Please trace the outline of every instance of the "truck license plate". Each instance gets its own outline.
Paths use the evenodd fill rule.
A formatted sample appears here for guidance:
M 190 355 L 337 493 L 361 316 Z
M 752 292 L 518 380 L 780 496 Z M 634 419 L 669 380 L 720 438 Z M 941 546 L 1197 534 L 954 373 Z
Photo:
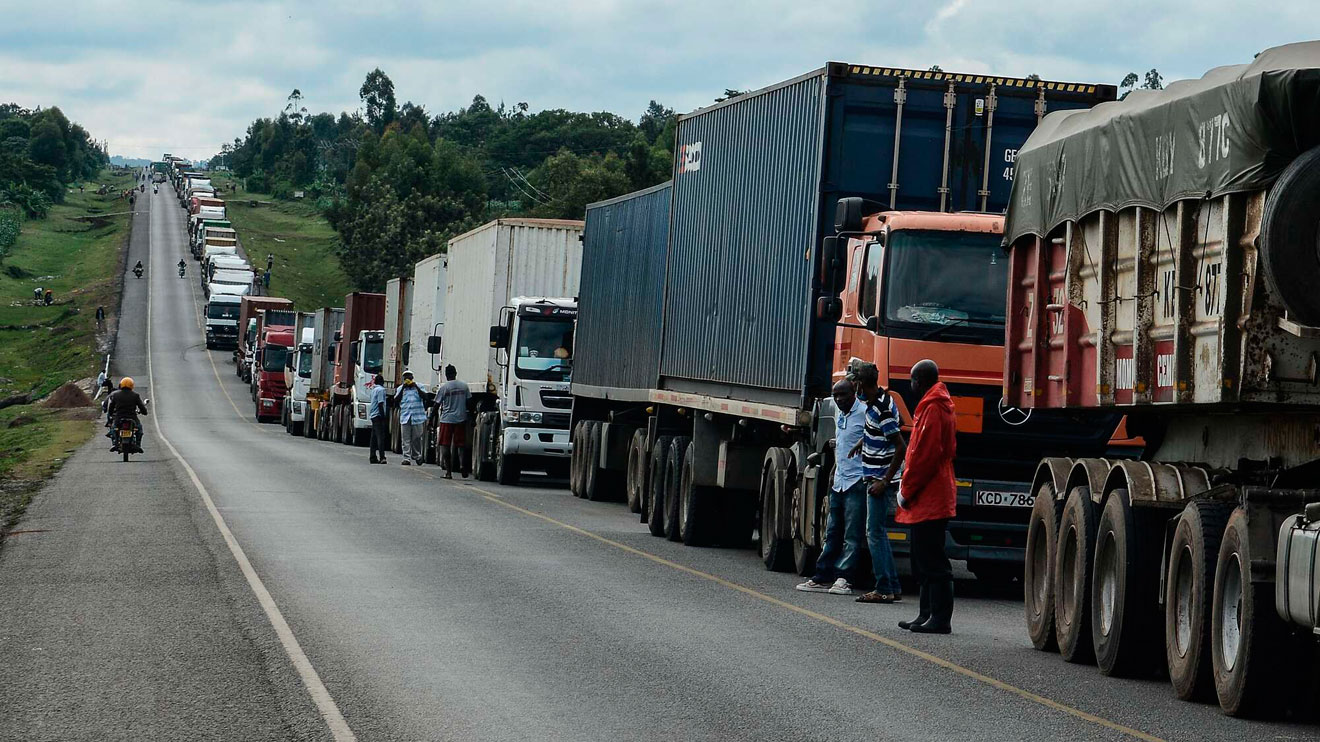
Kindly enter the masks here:
M 977 490 L 974 496 L 974 504 L 979 505 L 999 507 L 1006 507 L 1029 508 L 1033 506 L 1034 498 L 1032 494 L 1021 492 L 1011 492 L 987 490 Z

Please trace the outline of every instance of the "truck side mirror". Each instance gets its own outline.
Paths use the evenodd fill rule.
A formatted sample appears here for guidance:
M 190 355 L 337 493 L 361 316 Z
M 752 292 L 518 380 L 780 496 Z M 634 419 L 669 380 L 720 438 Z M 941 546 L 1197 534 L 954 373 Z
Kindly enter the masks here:
M 337 343 L 341 341 L 342 337 L 342 331 L 335 331 L 333 334 L 333 342 Z
M 295 355 L 291 353 L 286 355 L 286 361 L 285 365 L 286 369 L 292 371 L 296 369 L 295 360 Z
M 508 348 L 509 336 L 508 327 L 501 325 L 490 326 L 489 337 L 490 347 L 495 348 Z
M 353 341 L 351 344 L 351 356 L 354 360 L 358 357 L 359 351 L 360 341 Z
M 847 197 L 839 199 L 836 206 L 835 225 L 836 232 L 859 232 L 862 228 L 864 199 L 860 197 Z
M 841 300 L 835 296 L 822 296 L 817 299 L 816 311 L 816 315 L 819 320 L 830 322 L 837 322 L 842 316 L 843 305 Z
M 441 351 L 442 339 L 438 336 L 432 335 L 427 338 L 426 352 L 430 355 L 438 355 Z
M 402 347 L 402 365 L 406 367 L 409 365 L 410 348 L 411 344 L 410 342 L 405 342 Z

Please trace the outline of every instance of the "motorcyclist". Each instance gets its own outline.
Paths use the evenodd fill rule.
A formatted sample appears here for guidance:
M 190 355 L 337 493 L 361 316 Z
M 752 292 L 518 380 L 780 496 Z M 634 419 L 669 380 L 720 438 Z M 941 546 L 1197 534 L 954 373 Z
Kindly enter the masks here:
M 140 259 L 136 263 L 133 269 L 133 273 L 139 278 L 141 277 L 144 271 L 144 267 Z
M 148 415 L 148 410 L 142 399 L 134 390 L 134 382 L 132 378 L 125 376 L 120 380 L 119 389 L 109 396 L 106 403 L 107 415 L 110 425 L 110 431 L 109 436 L 112 441 L 112 451 L 118 451 L 119 440 L 116 434 L 116 423 L 123 419 L 131 419 L 134 425 L 134 446 L 141 450 L 142 426 L 136 414 Z
M 180 277 L 184 276 L 186 269 L 186 265 L 185 260 L 181 257 L 177 265 Z

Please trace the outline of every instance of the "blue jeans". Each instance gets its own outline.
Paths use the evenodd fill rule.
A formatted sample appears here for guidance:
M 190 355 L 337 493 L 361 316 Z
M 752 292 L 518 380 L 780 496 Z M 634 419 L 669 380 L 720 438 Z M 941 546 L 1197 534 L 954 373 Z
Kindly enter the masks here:
M 866 485 L 865 481 L 859 481 L 845 491 L 831 490 L 824 546 L 818 559 L 813 580 L 819 583 L 831 583 L 840 577 L 851 580 L 853 570 L 857 561 L 865 531 Z
M 887 594 L 901 594 L 902 591 L 890 542 L 888 537 L 887 528 L 890 501 L 895 498 L 898 490 L 898 484 L 892 484 L 879 496 L 867 496 L 867 539 L 876 583 L 875 592 Z

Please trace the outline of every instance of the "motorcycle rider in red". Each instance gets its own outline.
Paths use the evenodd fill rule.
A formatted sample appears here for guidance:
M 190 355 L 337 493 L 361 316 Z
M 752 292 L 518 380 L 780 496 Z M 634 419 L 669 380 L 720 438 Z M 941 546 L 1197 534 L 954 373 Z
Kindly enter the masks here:
M 148 410 L 140 396 L 134 390 L 134 380 L 130 377 L 123 377 L 120 382 L 119 389 L 110 395 L 107 400 L 107 417 L 111 430 L 109 436 L 112 441 L 112 451 L 118 452 L 119 440 L 115 433 L 115 423 L 119 420 L 127 418 L 133 421 L 135 430 L 133 440 L 134 446 L 141 451 L 142 428 L 137 416 L 139 412 L 143 415 L 149 414 Z

